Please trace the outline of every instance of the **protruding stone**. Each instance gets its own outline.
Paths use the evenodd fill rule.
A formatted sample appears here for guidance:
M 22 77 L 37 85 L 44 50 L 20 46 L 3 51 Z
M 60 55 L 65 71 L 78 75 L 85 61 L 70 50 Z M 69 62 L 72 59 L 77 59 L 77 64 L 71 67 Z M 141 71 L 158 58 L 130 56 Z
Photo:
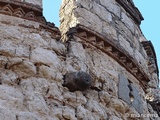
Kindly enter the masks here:
M 91 76 L 88 74 L 82 71 L 78 71 L 80 72 L 76 72 L 68 73 L 65 75 L 64 82 L 63 86 L 68 88 L 69 90 L 73 92 L 74 91 L 79 90 L 83 90 L 81 91 L 88 89 L 90 87 L 92 80 Z

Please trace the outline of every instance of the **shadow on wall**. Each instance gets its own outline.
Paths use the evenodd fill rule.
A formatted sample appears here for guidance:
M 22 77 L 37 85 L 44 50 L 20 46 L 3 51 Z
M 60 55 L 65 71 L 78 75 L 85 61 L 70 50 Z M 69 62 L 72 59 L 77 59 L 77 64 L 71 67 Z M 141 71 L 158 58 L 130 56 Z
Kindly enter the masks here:
M 61 3 L 61 0 L 43 0 L 43 14 L 46 19 L 48 22 L 53 22 L 58 28 L 60 24 L 59 21 L 59 11 Z

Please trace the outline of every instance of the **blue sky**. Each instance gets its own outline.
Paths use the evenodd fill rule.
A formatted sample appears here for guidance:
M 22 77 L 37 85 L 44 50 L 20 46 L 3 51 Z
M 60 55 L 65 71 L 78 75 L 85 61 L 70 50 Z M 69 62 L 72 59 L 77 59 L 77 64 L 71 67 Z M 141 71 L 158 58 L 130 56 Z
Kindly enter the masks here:
M 144 21 L 142 21 L 141 28 L 142 31 L 147 40 L 151 40 L 155 48 L 156 53 L 157 57 L 158 64 L 160 69 L 160 14 L 159 16 L 160 8 L 160 0 L 152 0 L 154 1 L 149 0 L 143 1 L 145 0 L 133 0 L 135 4 L 138 8 L 142 14 L 144 18 Z M 54 22 L 57 27 L 59 26 L 59 11 L 60 5 L 62 0 L 43 0 L 44 11 L 43 13 L 47 20 L 47 21 Z

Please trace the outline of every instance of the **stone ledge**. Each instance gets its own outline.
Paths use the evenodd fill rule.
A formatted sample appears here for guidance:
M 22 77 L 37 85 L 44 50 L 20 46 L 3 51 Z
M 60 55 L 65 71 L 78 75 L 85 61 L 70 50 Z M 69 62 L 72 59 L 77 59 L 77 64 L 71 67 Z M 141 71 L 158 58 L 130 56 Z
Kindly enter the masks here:
M 13 1 L 4 0 L 0 0 L 0 4 L 1 3 L 0 5 L 6 4 L 12 4 L 15 8 L 20 6 L 20 7 L 28 9 L 39 12 L 42 12 L 42 8 L 37 5 L 31 4 L 32 3 L 23 2 L 12 0 Z
M 44 29 L 45 29 L 53 34 L 52 37 L 55 38 L 60 39 L 60 32 L 58 28 L 57 27 L 56 28 L 54 23 L 47 22 L 45 18 L 42 13 L 42 8 L 41 8 L 38 6 L 24 2 L 12 1 L 10 1 L 0 0 L 0 14 L 3 14 L 11 16 L 17 17 L 28 20 L 34 21 L 40 23 L 40 27 Z
M 142 41 L 141 43 L 143 46 L 150 60 L 149 62 L 151 62 L 147 65 L 149 66 L 153 64 L 157 65 L 156 66 L 156 69 L 155 67 L 157 75 L 159 76 L 158 64 L 157 61 L 156 54 L 154 48 L 154 47 L 151 41 Z M 152 59 L 154 62 L 155 63 L 152 63 Z
M 86 47 L 95 47 L 99 49 L 103 52 L 107 54 L 117 61 L 120 65 L 121 65 L 137 79 L 138 79 L 141 84 L 142 88 L 146 89 L 147 85 L 147 82 L 149 82 L 149 76 L 144 72 L 142 68 L 134 58 L 128 54 L 128 53 L 118 46 L 111 42 L 111 40 L 110 40 L 104 36 L 103 36 L 96 32 L 86 27 L 81 25 L 77 25 L 76 27 L 70 29 L 67 33 L 68 37 L 71 38 L 74 36 L 76 36 L 82 39 L 82 41 L 79 41 Z

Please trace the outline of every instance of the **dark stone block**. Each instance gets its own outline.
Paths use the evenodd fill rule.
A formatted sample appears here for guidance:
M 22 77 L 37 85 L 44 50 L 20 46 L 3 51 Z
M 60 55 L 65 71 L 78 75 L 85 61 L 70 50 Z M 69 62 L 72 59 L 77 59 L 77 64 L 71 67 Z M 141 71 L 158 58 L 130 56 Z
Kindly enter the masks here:
M 130 96 L 129 97 L 130 90 L 128 86 L 129 86 L 129 84 L 128 79 L 121 75 L 119 75 L 119 79 L 118 88 L 118 94 L 119 98 L 128 103 L 129 105 L 131 103 Z
M 92 79 L 90 75 L 82 71 L 77 72 L 67 73 L 64 77 L 64 81 L 63 86 L 68 88 L 71 92 L 78 90 L 84 91 L 85 90 L 89 88 L 92 82 Z
M 131 91 L 132 89 L 131 94 L 133 95 L 134 99 L 132 103 L 131 104 L 141 115 L 143 112 L 143 104 L 141 96 L 140 97 L 139 92 L 137 88 L 136 89 L 136 85 L 135 87 L 131 82 L 130 87 L 131 85 Z
M 118 91 L 119 98 L 121 99 L 130 105 L 132 105 L 137 111 L 138 112 L 141 114 L 143 113 L 143 104 L 141 96 L 139 95 L 139 91 L 133 83 L 129 82 L 127 78 L 122 75 L 119 75 L 119 78 Z

